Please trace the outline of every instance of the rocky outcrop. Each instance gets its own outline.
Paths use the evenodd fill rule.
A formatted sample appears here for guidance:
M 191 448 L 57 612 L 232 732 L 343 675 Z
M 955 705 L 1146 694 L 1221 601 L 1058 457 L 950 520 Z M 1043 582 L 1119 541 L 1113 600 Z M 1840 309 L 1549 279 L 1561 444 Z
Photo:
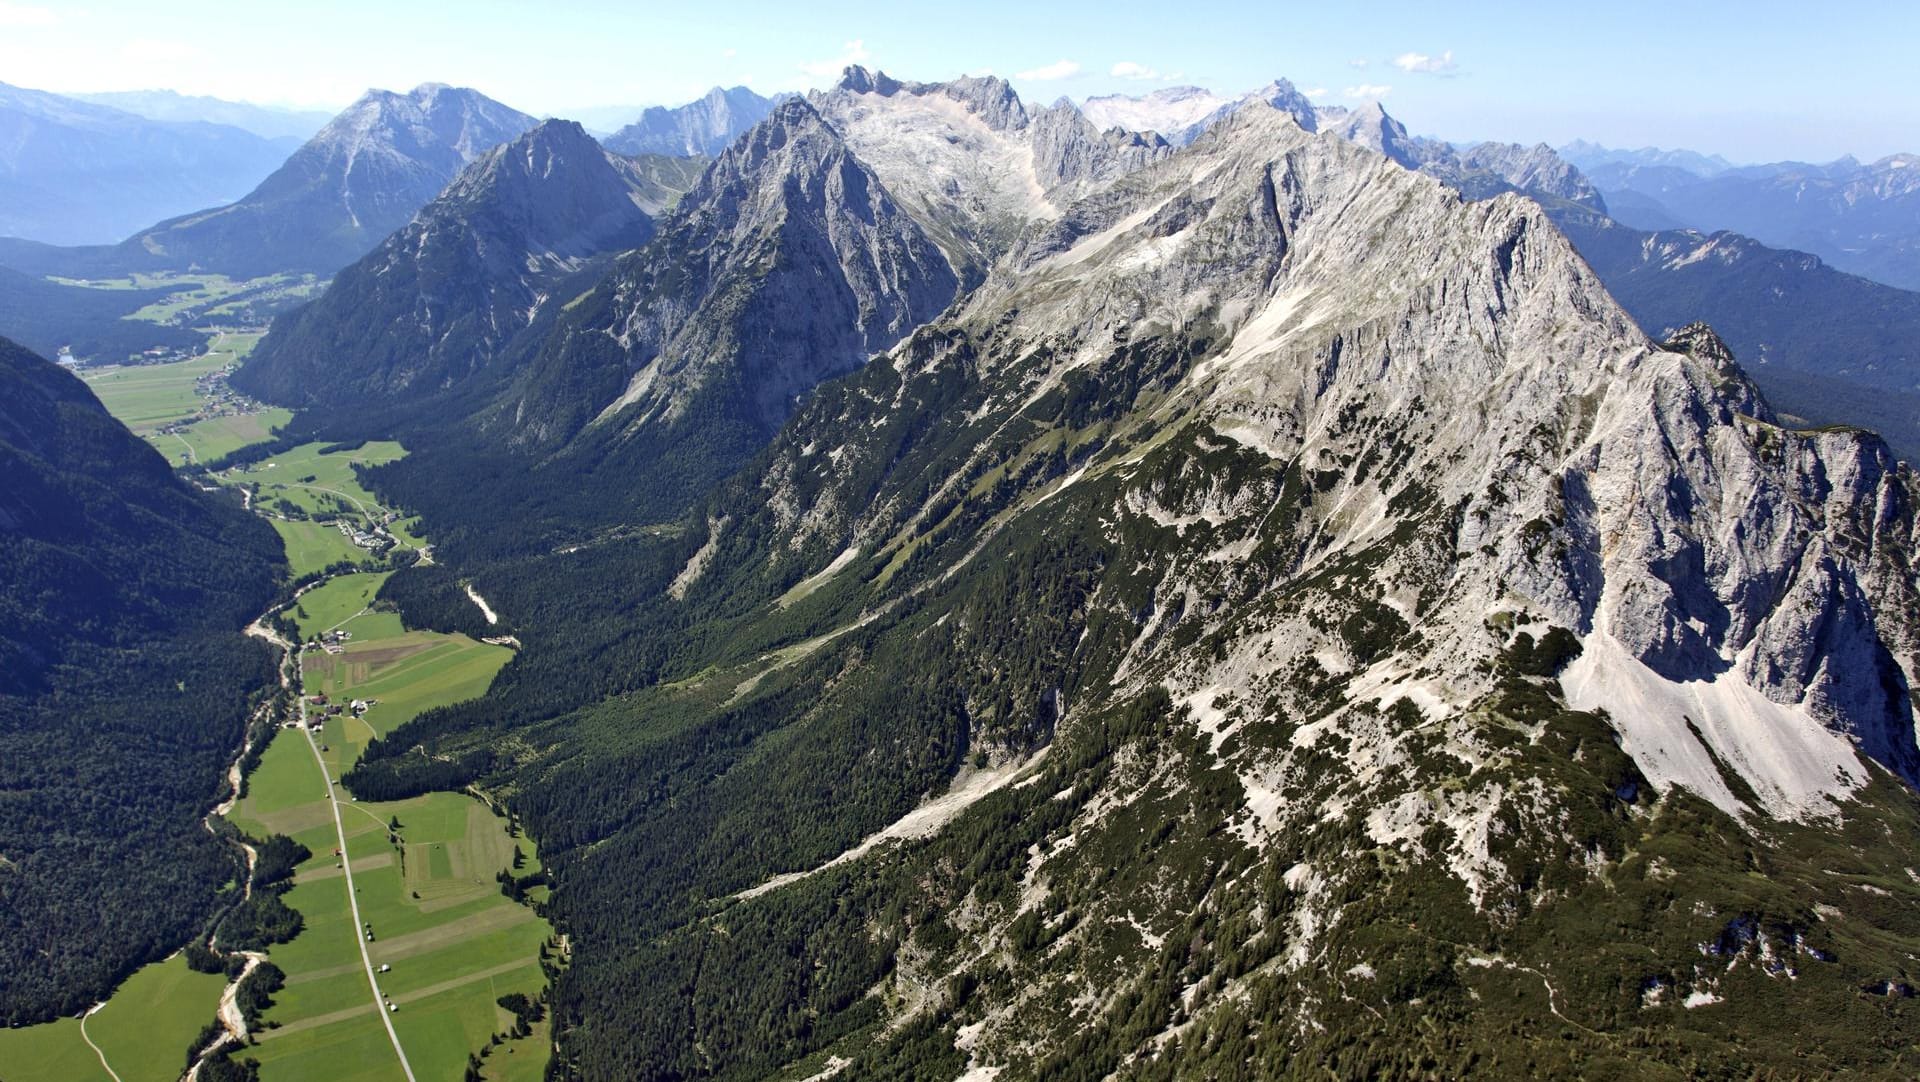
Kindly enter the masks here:
M 1461 711 L 1489 687 L 1479 667 L 1502 646 L 1485 632 L 1493 611 L 1594 637 L 1593 658 L 1621 655 L 1684 697 L 1687 686 L 1733 680 L 1691 720 L 1703 730 L 1697 762 L 1716 758 L 1750 774 L 1751 800 L 1724 793 L 1716 775 L 1672 767 L 1668 743 L 1693 740 L 1678 713 L 1627 739 L 1659 784 L 1697 785 L 1732 811 L 1817 815 L 1864 783 L 1869 771 L 1830 734 L 1839 734 L 1894 771 L 1913 777 L 1913 720 L 1905 673 L 1913 668 L 1913 579 L 1902 548 L 1912 528 L 1911 479 L 1872 437 L 1843 433 L 1802 435 L 1780 428 L 1721 342 L 1699 327 L 1661 347 L 1645 339 L 1535 203 L 1509 195 L 1472 203 L 1337 135 L 1312 136 L 1277 109 L 1244 108 L 1166 164 L 1144 170 L 1033 234 L 972 297 L 957 325 L 982 368 L 1004 372 L 966 412 L 994 417 L 1070 378 L 1100 384 L 1129 349 L 1205 350 L 1142 434 L 1190 424 L 1324 479 L 1281 563 L 1262 562 L 1265 504 L 1208 512 L 1210 557 L 1155 555 L 1162 590 L 1235 594 L 1257 566 L 1281 580 L 1361 558 L 1374 568 L 1360 594 L 1402 607 L 1420 647 L 1394 668 L 1425 673 L 1436 710 Z M 1129 666 L 1186 692 L 1208 687 L 1266 688 L 1278 672 L 1240 651 L 1283 640 L 1293 652 L 1342 649 L 1310 625 L 1242 626 L 1224 615 L 1206 625 L 1228 639 L 1224 664 L 1139 652 Z M 884 551 L 919 509 L 847 495 L 842 518 L 795 506 L 785 528 L 825 532 L 814 552 Z M 1125 457 L 1093 456 L 1079 485 L 1132 472 Z M 1596 706 L 1630 674 L 1585 673 Z M 938 350 L 895 360 L 910 371 L 952 363 Z M 1810 776 L 1784 747 L 1802 745 L 1818 764 Z
M 1035 110 L 1024 105 L 1005 80 L 994 77 L 967 77 L 943 83 L 904 82 L 854 66 L 834 89 L 813 95 L 812 103 L 909 212 L 933 236 L 962 276 L 975 281 L 1029 223 L 1057 217 L 1062 206 L 1099 190 L 1142 165 L 1165 157 L 1173 148 L 1164 140 L 1115 131 L 1103 133 L 1069 102 Z

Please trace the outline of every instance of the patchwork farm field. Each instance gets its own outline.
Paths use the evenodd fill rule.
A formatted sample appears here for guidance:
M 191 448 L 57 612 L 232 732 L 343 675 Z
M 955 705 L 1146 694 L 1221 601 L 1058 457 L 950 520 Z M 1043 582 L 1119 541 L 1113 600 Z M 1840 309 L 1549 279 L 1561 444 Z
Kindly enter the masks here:
M 514 1017 L 496 1002 L 513 991 L 536 997 L 546 982 L 538 960 L 552 929 L 533 911 L 504 897 L 496 878 L 503 869 L 530 875 L 540 866 L 531 841 L 511 835 L 505 820 L 469 795 L 441 792 L 395 802 L 358 802 L 339 789 L 347 852 L 341 857 L 327 789 L 375 735 L 384 734 L 424 709 L 479 695 L 511 653 L 461 636 L 404 631 L 396 614 L 364 612 L 385 574 L 342 576 L 304 595 L 295 618 L 303 634 L 343 624 L 355 637 L 338 655 L 311 648 L 302 654 L 306 694 L 327 694 L 330 707 L 355 698 L 378 700 L 361 718 L 348 711 L 327 718 L 316 734 L 280 729 L 249 781 L 249 790 L 230 818 L 254 836 L 283 832 L 305 844 L 315 855 L 298 869 L 286 900 L 306 921 L 299 937 L 268 952 L 289 977 L 246 1055 L 258 1059 L 266 1080 L 383 1080 L 403 1077 L 361 964 L 360 944 L 367 942 L 382 998 L 396 1007 L 388 1016 L 418 1080 L 463 1079 L 468 1056 L 514 1026 Z M 538 1077 L 547 1057 L 539 1030 L 531 1036 L 493 1048 L 487 1060 L 487 1077 Z M 344 861 L 349 862 L 361 919 L 375 938 L 354 924 Z
M 88 369 L 80 375 L 114 416 L 155 447 L 176 467 L 215 458 L 270 438 L 271 430 L 291 420 L 291 411 L 278 408 L 239 409 L 232 400 L 223 401 L 201 394 L 201 379 L 220 373 L 249 354 L 262 336 L 257 333 L 221 333 L 203 356 L 173 363 Z M 174 425 L 174 432 L 161 431 Z

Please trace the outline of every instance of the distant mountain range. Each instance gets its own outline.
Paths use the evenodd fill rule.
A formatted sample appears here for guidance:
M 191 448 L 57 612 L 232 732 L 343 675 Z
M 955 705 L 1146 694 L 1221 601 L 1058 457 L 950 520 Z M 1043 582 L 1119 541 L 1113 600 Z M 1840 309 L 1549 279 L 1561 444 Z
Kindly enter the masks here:
M 244 279 L 288 270 L 330 274 L 361 256 L 409 220 L 472 159 L 536 125 L 537 120 L 473 91 L 429 83 L 405 94 L 372 90 L 331 121 L 239 201 L 166 220 L 117 245 L 87 248 L 56 248 L 18 243 L 0 245 L 0 264 L 32 273 L 94 277 L 124 274 L 134 270 L 211 270 Z
M 1700 176 L 1709 176 L 1734 168 L 1733 163 L 1718 155 L 1708 155 L 1688 150 L 1647 147 L 1632 150 L 1611 148 L 1583 140 L 1575 140 L 1558 148 L 1558 153 L 1568 161 L 1590 175 L 1606 166 L 1675 168 Z
M 1611 151 L 1588 144 L 1573 144 L 1561 152 L 1590 176 L 1621 223 L 1651 229 L 1689 228 L 1712 232 L 1732 229 L 1771 246 L 1811 252 L 1838 269 L 1905 289 L 1920 289 L 1920 154 L 1896 154 L 1866 164 L 1849 157 L 1823 165 L 1793 162 L 1738 166 L 1685 151 Z
M 335 114 L 322 110 L 306 110 L 233 101 L 207 96 L 184 95 L 172 90 L 157 89 L 133 91 L 76 93 L 67 96 L 161 121 L 214 123 L 242 129 L 268 139 L 304 141 L 321 129 Z
M 155 120 L 101 104 L 0 84 L 0 235 L 62 245 L 113 243 L 158 220 L 235 198 L 272 172 L 298 142 L 199 119 Z

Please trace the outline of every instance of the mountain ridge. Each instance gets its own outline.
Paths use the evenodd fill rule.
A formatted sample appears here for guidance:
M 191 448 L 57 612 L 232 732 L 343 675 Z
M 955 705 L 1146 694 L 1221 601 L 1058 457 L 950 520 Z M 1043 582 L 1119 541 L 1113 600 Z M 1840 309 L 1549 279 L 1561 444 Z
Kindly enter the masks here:
M 649 106 L 640 117 L 603 140 L 608 149 L 625 154 L 659 154 L 683 157 L 715 157 L 740 135 L 766 117 L 781 97 L 766 98 L 743 86 L 723 88 L 716 86 L 701 98 L 678 107 Z
M 161 221 L 118 245 L 71 248 L 13 244 L 0 249 L 0 262 L 29 273 L 95 277 L 123 275 L 135 270 L 213 270 L 243 279 L 292 270 L 329 274 L 364 254 L 407 221 L 473 157 L 535 125 L 535 120 L 470 90 L 425 83 L 406 94 L 374 89 L 336 116 L 240 200 Z
M 233 378 L 235 385 L 265 399 L 308 408 L 377 403 L 377 412 L 423 408 L 422 399 L 439 392 L 475 393 L 468 386 L 511 339 L 535 321 L 555 282 L 582 271 L 595 261 L 642 245 L 652 236 L 654 219 L 678 194 L 659 185 L 638 163 L 606 152 L 574 121 L 550 120 L 476 157 L 412 221 L 339 275 L 318 302 L 278 318 L 271 333 Z
M 9 977 L 0 989 L 0 1015 L 12 1026 L 85 1011 L 140 965 L 166 957 L 201 929 L 237 870 L 234 855 L 199 822 L 216 797 L 258 696 L 271 685 L 276 664 L 271 652 L 239 631 L 270 598 L 283 561 L 272 529 L 234 503 L 200 492 L 174 474 L 160 454 L 111 417 L 78 377 L 0 338 L 0 637 L 0 781 L 15 797 L 0 808 L 0 958 Z
M 1890 914 L 1815 916 L 1853 895 L 1818 869 L 1843 822 L 1914 820 L 1911 674 L 1915 666 L 1914 477 L 1869 434 L 1782 429 L 1716 335 L 1693 326 L 1656 345 L 1625 313 L 1537 202 L 1508 192 L 1477 201 L 1388 158 L 1256 103 L 1173 152 L 1026 223 L 976 288 L 883 356 L 815 389 L 756 459 L 665 531 L 556 549 L 547 575 L 493 570 L 487 596 L 535 613 L 582 579 L 618 578 L 629 639 L 587 648 L 624 663 L 557 707 L 533 690 L 558 631 L 532 619 L 511 688 L 496 705 L 428 719 L 375 746 L 349 781 L 358 793 L 407 793 L 423 762 L 506 792 L 541 842 L 576 951 L 553 996 L 568 1077 L 766 1074 L 838 1054 L 854 1078 L 996 1070 L 1004 1078 L 1186 1077 L 1245 1064 L 1252 1037 L 1283 1067 L 1390 1073 L 1523 1061 L 1580 1074 L 1601 1064 L 1869 1067 L 1863 1046 L 1828 1030 L 1806 1045 L 1700 1005 L 1780 995 L 1897 1043 L 1908 1023 L 1852 1004 L 1895 957 L 1915 922 Z M 1023 131 L 1033 117 L 978 83 L 908 96 L 951 99 L 991 132 Z M 1895 849 L 1869 841 L 1858 859 L 1897 874 Z M 904 829 L 954 795 L 931 838 Z M 1592 918 L 1611 931 L 1583 953 L 1572 942 Z M 1741 873 L 1743 850 L 1786 880 Z M 1677 896 L 1660 861 L 1693 878 Z

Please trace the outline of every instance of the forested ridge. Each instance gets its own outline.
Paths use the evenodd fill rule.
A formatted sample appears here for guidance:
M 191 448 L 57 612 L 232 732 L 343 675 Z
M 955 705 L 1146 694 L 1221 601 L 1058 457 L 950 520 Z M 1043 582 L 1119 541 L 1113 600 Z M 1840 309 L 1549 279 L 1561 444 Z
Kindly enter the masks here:
M 222 769 L 237 751 L 251 704 L 275 677 L 272 651 L 239 631 L 270 599 L 281 560 L 276 534 L 225 494 L 200 492 L 173 474 L 159 454 L 111 418 L 79 379 L 14 344 L 0 340 L 0 792 L 0 1016 L 13 1023 L 44 1020 L 94 1003 L 135 967 L 171 953 L 201 929 L 219 887 L 239 875 L 234 852 L 201 827 L 200 818 L 218 797 Z

